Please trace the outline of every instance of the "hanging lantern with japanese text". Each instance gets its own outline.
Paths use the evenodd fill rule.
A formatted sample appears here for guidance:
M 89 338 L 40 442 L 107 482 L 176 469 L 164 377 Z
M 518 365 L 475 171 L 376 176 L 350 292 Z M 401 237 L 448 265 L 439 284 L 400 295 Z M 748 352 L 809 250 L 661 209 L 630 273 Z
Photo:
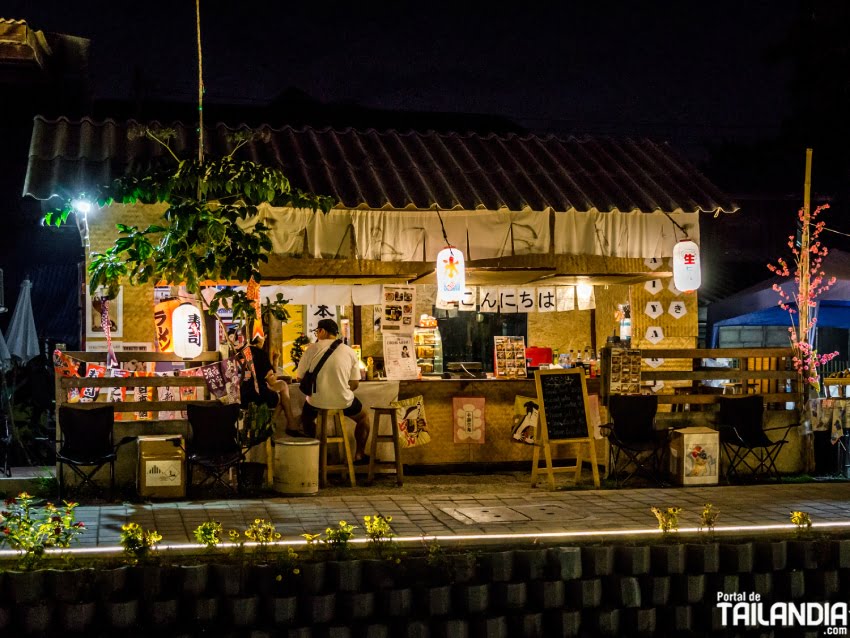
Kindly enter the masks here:
M 197 357 L 203 352 L 203 319 L 201 311 L 194 305 L 190 303 L 185 303 L 173 310 L 172 320 L 174 351 L 177 356 L 185 359 Z
M 438 253 L 436 266 L 437 278 L 437 298 L 446 301 L 459 301 L 463 298 L 465 287 L 465 267 L 463 254 L 460 250 L 449 245 Z
M 673 252 L 673 278 L 674 284 L 678 290 L 685 292 L 693 291 L 699 288 L 701 284 L 701 274 L 700 265 L 699 248 L 697 244 L 691 240 L 687 239 L 678 242 L 674 247 Z

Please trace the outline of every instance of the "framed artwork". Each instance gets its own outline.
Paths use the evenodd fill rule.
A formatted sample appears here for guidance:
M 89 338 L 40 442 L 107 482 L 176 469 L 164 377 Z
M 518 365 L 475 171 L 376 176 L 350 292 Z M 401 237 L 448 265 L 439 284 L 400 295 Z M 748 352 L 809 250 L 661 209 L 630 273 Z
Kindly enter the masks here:
M 92 298 L 88 288 L 86 286 L 85 307 L 86 337 L 91 338 L 106 338 L 101 325 L 101 302 L 100 298 Z M 111 325 L 111 338 L 123 337 L 123 287 L 122 285 L 116 298 L 109 301 L 109 317 Z
M 481 397 L 452 397 L 454 420 L 454 443 L 468 443 L 483 444 L 485 440 L 485 399 Z

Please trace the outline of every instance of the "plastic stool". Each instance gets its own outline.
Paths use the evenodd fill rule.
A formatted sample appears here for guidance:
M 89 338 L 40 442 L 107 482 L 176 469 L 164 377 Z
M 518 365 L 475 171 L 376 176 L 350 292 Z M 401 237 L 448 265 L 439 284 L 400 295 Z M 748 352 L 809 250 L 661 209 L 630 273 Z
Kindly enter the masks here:
M 325 409 L 319 408 L 317 420 L 319 445 L 319 469 L 320 487 L 327 487 L 327 472 L 344 472 L 348 471 L 352 488 L 356 485 L 353 461 L 350 446 L 343 427 L 344 411 L 337 409 Z M 340 464 L 328 466 L 327 461 L 327 447 L 328 443 L 334 443 L 342 446 L 342 453 L 346 464 Z M 328 436 L 329 418 L 334 427 L 334 436 Z
M 394 465 L 398 487 L 403 485 L 403 468 L 400 457 L 399 429 L 397 418 L 397 409 L 392 407 L 373 407 L 374 413 L 372 428 L 373 429 L 367 482 L 372 482 L 377 465 Z M 395 461 L 377 461 L 377 445 L 379 441 L 393 443 Z M 382 435 L 380 433 L 381 416 L 390 416 L 391 433 Z

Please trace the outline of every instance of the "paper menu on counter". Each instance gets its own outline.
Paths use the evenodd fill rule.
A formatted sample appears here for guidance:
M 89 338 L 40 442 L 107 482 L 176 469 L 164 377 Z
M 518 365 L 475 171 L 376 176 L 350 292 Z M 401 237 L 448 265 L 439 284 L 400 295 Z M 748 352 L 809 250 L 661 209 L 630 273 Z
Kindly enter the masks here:
M 387 379 L 394 380 L 416 379 L 420 376 L 415 356 L 413 338 L 405 335 L 391 335 L 384 332 L 383 339 L 384 366 Z
M 494 336 L 494 369 L 496 377 L 523 378 L 527 377 L 525 351 L 525 341 L 524 337 L 518 336 Z

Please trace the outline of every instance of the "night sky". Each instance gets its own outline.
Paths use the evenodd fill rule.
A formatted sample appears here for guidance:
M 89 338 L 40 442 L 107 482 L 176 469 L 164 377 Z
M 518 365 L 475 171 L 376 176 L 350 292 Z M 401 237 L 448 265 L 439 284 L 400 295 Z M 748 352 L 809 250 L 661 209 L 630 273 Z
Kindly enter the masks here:
M 388 109 L 502 114 L 537 132 L 643 135 L 668 140 L 692 152 L 708 140 L 755 140 L 774 135 L 787 111 L 788 69 L 767 55 L 785 36 L 799 4 L 791 0 L 646 2 L 602 2 L 519 3 L 498 9 L 493 2 L 476 9 L 463 2 L 338 3 L 324 2 L 201 2 L 207 99 L 220 102 L 264 104 L 286 87 L 296 87 L 324 102 L 347 102 Z M 140 69 L 148 96 L 189 101 L 196 96 L 195 18 L 193 0 L 130 3 L 110 1 L 15 0 L 5 3 L 4 17 L 24 19 L 34 28 L 91 38 L 91 72 L 96 97 L 131 97 L 134 69 Z

